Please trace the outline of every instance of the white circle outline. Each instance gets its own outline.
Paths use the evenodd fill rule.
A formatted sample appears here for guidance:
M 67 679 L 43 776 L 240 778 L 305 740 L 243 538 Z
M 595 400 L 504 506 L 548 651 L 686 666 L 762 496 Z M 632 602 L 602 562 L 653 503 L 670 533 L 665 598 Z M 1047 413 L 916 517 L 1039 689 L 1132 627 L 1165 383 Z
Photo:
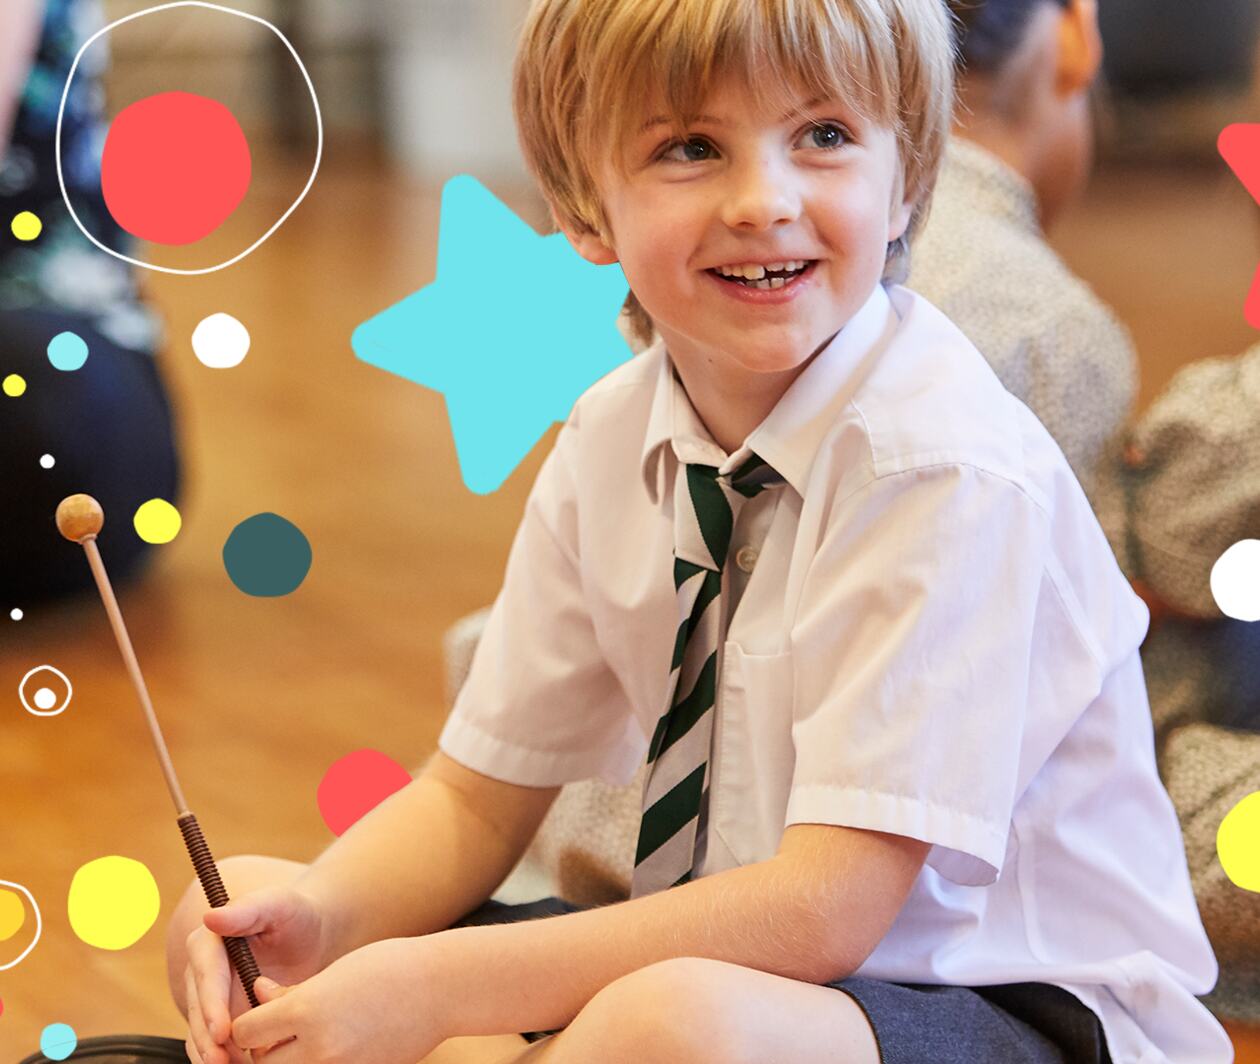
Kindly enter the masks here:
M 99 249 L 128 264 L 162 273 L 185 276 L 205 275 L 230 267 L 251 254 L 276 232 L 305 198 L 313 184 L 322 160 L 324 134 L 321 110 L 311 78 L 297 51 L 279 28 L 261 17 L 202 0 L 175 0 L 169 3 L 130 14 L 103 27 L 90 37 L 78 51 L 69 71 L 58 111 L 55 142 L 55 152 L 57 175 L 63 201 L 76 225 L 86 238 Z M 241 17 L 262 24 L 278 36 L 295 60 L 311 95 L 317 122 L 317 150 L 314 165 L 305 187 L 293 203 L 268 231 L 249 247 L 230 260 L 212 267 L 197 269 L 180 269 L 150 264 L 123 254 L 106 246 L 89 233 L 73 209 L 65 185 L 62 163 L 61 136 L 64 112 L 71 83 L 80 62 L 87 49 L 100 37 L 117 27 L 143 16 L 166 10 L 189 6 L 203 8 Z
M 33 668 L 25 674 L 20 682 L 18 690 L 19 698 L 24 708 L 33 715 L 41 717 L 52 717 L 64 712 L 73 697 L 73 687 L 67 676 L 54 666 L 48 665 L 41 665 Z M 54 710 L 43 711 L 32 707 L 27 703 L 24 691 L 25 682 L 33 675 L 41 670 L 48 670 L 60 677 L 67 687 L 67 693 L 64 703 L 58 708 Z
M 30 902 L 35 914 L 36 926 L 34 938 L 24 951 L 14 960 L 6 964 L 0 964 L 0 971 L 4 971 L 17 965 L 32 951 L 38 942 L 42 932 L 42 919 L 40 909 L 34 897 L 27 888 L 17 883 L 0 879 L 0 886 L 12 887 L 23 893 Z

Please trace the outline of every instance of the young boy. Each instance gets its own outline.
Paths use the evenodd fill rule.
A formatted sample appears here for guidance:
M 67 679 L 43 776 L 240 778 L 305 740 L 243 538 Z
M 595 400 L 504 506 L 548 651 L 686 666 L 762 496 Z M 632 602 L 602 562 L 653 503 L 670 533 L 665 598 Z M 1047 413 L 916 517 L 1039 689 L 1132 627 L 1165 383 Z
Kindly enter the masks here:
M 224 862 L 232 906 L 209 913 L 190 889 L 171 924 L 171 983 L 190 1020 L 189 1058 L 215 1064 L 267 1046 L 266 1062 L 415 1062 L 451 1036 L 565 1029 L 539 1042 L 451 1043 L 442 1060 L 799 1062 L 1228 1061 L 1228 1039 L 1192 995 L 1210 989 L 1216 967 L 1194 907 L 1175 817 L 1157 778 L 1138 653 L 1148 614 L 1126 585 L 1063 455 L 1029 411 L 1004 391 L 975 348 L 930 304 L 895 284 L 929 200 L 952 103 L 948 23 L 939 1 L 537 0 L 524 26 L 515 99 L 526 156 L 573 245 L 592 262 L 618 262 L 662 339 L 581 397 L 538 476 L 473 668 L 426 772 L 351 828 L 311 866 L 259 859 Z M 520 856 L 562 783 L 596 775 L 623 782 L 649 761 L 632 901 L 543 920 L 450 928 L 484 902 Z M 263 1006 L 244 1012 L 217 935 L 250 935 L 261 969 L 283 986 L 255 984 Z

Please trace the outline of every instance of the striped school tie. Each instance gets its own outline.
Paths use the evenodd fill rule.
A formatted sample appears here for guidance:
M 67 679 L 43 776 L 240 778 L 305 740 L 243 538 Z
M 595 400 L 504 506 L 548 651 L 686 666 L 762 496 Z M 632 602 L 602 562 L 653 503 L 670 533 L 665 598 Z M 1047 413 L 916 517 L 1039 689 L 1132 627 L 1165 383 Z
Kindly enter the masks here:
M 709 767 L 715 711 L 718 651 L 722 639 L 721 584 L 735 521 L 744 502 L 769 487 L 781 486 L 783 479 L 757 455 L 753 454 L 732 473 L 720 476 L 717 467 L 688 463 L 675 480 L 675 525 L 674 576 L 679 612 L 679 626 L 672 658 L 667 709 L 658 722 L 648 752 L 641 824 L 630 896 L 637 897 L 686 882 L 699 872 L 705 857 L 709 786 Z

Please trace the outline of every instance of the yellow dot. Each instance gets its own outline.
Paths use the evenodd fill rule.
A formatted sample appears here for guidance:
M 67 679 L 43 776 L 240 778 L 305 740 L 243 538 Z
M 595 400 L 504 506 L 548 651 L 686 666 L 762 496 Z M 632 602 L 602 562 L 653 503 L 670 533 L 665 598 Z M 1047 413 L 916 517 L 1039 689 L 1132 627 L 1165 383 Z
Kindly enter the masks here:
M 11 222 L 11 230 L 16 238 L 23 241 L 31 241 L 37 238 L 42 231 L 42 221 L 37 215 L 28 211 L 23 211 L 16 215 Z
M 1234 806 L 1221 823 L 1217 835 L 1217 850 L 1225 873 L 1236 886 L 1252 892 L 1260 892 L 1260 792 L 1253 792 Z
M 0 889 L 0 942 L 6 941 L 14 936 L 24 925 L 26 918 L 26 909 L 20 896 L 12 891 Z
M 74 933 L 89 945 L 108 950 L 125 950 L 139 940 L 155 923 L 161 907 L 157 884 L 147 867 L 139 861 L 119 856 L 108 856 L 83 864 L 74 875 L 68 896 L 68 915 Z
M 17 374 L 10 374 L 4 378 L 2 386 L 5 395 L 11 397 L 20 397 L 26 390 L 26 383 L 24 378 Z
M 145 541 L 152 544 L 164 544 L 174 539 L 181 529 L 182 519 L 177 509 L 170 503 L 162 499 L 155 498 L 146 502 L 139 507 L 134 517 L 134 524 L 137 534 Z

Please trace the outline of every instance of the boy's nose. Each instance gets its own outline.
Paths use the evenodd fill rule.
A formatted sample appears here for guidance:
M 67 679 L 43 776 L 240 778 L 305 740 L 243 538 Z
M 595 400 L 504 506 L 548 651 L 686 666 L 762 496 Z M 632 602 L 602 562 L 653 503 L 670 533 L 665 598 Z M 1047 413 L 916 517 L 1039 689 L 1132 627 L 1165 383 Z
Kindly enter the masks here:
M 737 173 L 732 174 L 730 186 L 724 194 L 722 210 L 723 220 L 728 227 L 763 229 L 784 221 L 794 220 L 800 212 L 800 197 L 778 167 L 771 164 L 759 163 L 745 166 Z

